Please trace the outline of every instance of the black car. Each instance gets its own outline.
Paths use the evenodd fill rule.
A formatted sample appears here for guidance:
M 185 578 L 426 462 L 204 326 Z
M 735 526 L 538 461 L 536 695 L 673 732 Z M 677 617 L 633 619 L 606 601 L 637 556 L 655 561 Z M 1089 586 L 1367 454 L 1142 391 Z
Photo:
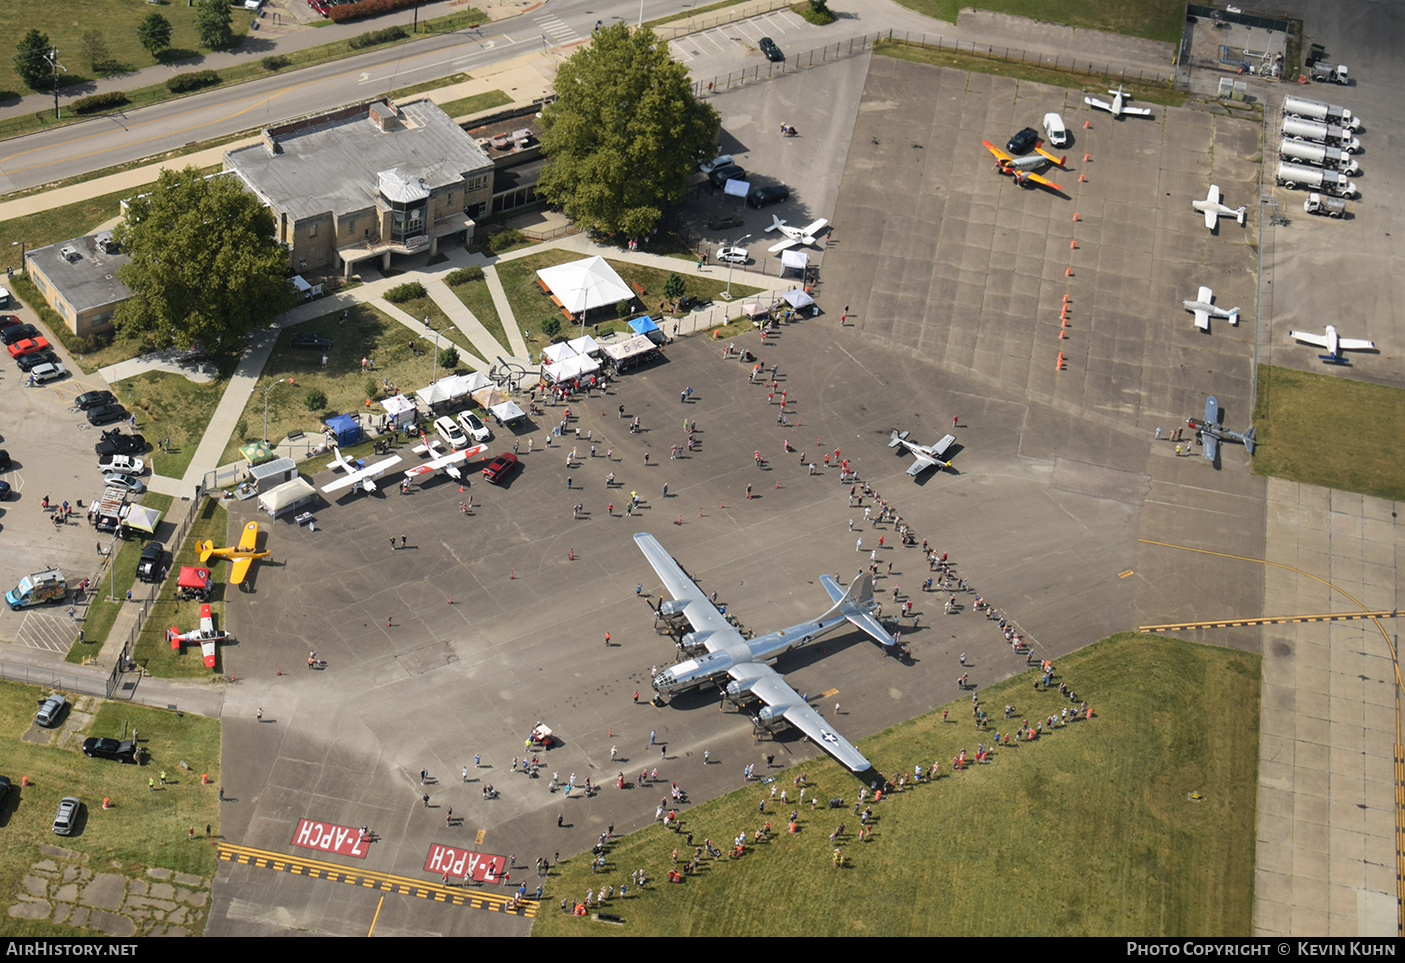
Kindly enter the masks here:
M 137 763 L 137 744 L 132 740 L 120 741 L 115 738 L 87 738 L 83 744 L 83 753 L 89 757 L 110 759 L 125 763 Z
M 11 467 L 11 459 L 7 450 L 0 449 L 0 472 L 5 471 L 9 471 Z
M 772 185 L 753 189 L 748 194 L 746 199 L 748 204 L 757 209 L 770 204 L 783 202 L 789 198 L 789 189 L 783 185 Z
M 7 346 L 23 340 L 40 337 L 40 333 L 33 325 L 27 324 L 9 326 L 0 331 L 0 344 Z
M 785 60 L 785 56 L 772 39 L 768 37 L 762 37 L 758 42 L 759 48 L 769 61 L 776 62 L 780 62 Z
M 731 164 L 714 170 L 709 176 L 710 183 L 715 187 L 722 188 L 729 179 L 739 179 L 744 177 L 746 172 L 743 168 L 735 164 Z
M 116 398 L 111 392 L 104 390 L 86 392 L 78 396 L 75 400 L 75 406 L 80 410 L 87 410 L 102 405 L 116 403 Z
M 8 328 L 13 326 L 23 324 L 22 320 L 17 316 L 12 314 L 0 314 L 0 329 Z
M 149 541 L 143 548 L 136 571 L 137 576 L 141 581 L 149 583 L 159 581 L 163 570 L 163 562 L 166 554 L 163 547 L 159 542 Z
M 127 418 L 129 414 L 123 405 L 110 403 L 98 406 L 88 410 L 87 419 L 91 425 L 100 425 Z
M 16 363 L 20 371 L 27 372 L 42 364 L 60 364 L 58 357 L 50 350 L 37 351 L 16 358 Z
M 1039 140 L 1039 133 L 1035 128 L 1026 127 L 1014 135 L 1007 144 L 1008 153 L 1019 155 L 1028 153 Z
M 0 775 L 0 806 L 3 806 L 3 803 L 9 792 L 11 787 L 11 781 L 7 776 Z
M 104 440 L 95 445 L 95 452 L 99 457 L 116 454 L 140 454 L 146 452 L 146 443 L 143 436 L 138 434 L 126 435 L 114 431 L 104 433 Z
M 709 230 L 717 231 L 740 227 L 744 224 L 744 220 L 740 215 L 727 214 L 723 215 L 717 215 L 707 219 L 706 225 Z
M 311 334 L 298 334 L 292 338 L 290 345 L 294 348 L 319 350 L 323 351 L 330 350 L 332 343 L 331 339 Z

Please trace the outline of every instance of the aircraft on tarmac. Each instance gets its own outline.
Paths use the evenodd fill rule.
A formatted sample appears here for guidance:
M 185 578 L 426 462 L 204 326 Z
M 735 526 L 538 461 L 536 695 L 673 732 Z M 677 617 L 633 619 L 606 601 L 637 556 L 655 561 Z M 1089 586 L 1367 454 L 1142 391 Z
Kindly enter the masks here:
M 787 238 L 767 249 L 771 252 L 778 252 L 799 245 L 818 245 L 818 240 L 815 235 L 828 223 L 827 219 L 821 218 L 802 228 L 790 226 L 777 216 L 773 214 L 773 224 L 764 230 L 768 232 L 779 230 Z
M 1201 434 L 1204 457 L 1213 463 L 1217 460 L 1219 443 L 1223 441 L 1242 442 L 1248 453 L 1252 456 L 1255 443 L 1255 430 L 1252 426 L 1243 433 L 1224 428 L 1220 423 L 1221 414 L 1216 397 L 1212 395 L 1207 397 L 1203 423 L 1188 418 L 1187 426 Z
M 1370 340 L 1341 338 L 1334 325 L 1327 325 L 1324 335 L 1290 330 L 1289 336 L 1299 341 L 1327 348 L 1328 354 L 1318 356 L 1327 363 L 1343 364 L 1347 363 L 1342 354 L 1343 350 L 1367 350 L 1375 348 L 1374 342 Z
M 322 487 L 322 492 L 331 493 L 349 487 L 359 487 L 369 492 L 377 490 L 374 479 L 394 465 L 402 461 L 400 456 L 393 456 L 369 466 L 358 469 L 345 459 L 338 448 L 334 448 L 334 463 L 342 468 L 347 474 Z
M 1231 324 L 1237 324 L 1240 307 L 1227 310 L 1213 304 L 1213 292 L 1209 287 L 1200 286 L 1196 300 L 1183 300 L 1184 310 L 1195 313 L 1195 326 L 1204 331 L 1209 332 L 1210 317 L 1227 318 Z
M 895 641 L 871 612 L 877 603 L 872 594 L 872 577 L 866 572 L 858 576 L 846 591 L 827 573 L 819 577 L 834 604 L 817 618 L 747 641 L 651 534 L 635 533 L 634 539 L 673 599 L 660 602 L 658 613 L 664 617 L 683 615 L 694 630 L 679 643 L 682 648 L 703 647 L 707 653 L 677 663 L 656 674 L 651 684 L 657 693 L 672 693 L 714 681 L 734 701 L 750 694 L 766 704 L 756 715 L 761 727 L 783 720 L 801 731 L 864 783 L 875 790 L 885 784 L 884 776 L 850 743 L 831 729 L 821 715 L 768 664 L 780 655 L 806 645 L 851 622 L 888 649 L 895 649 Z
M 1242 205 L 1236 209 L 1224 205 L 1220 200 L 1220 190 L 1217 185 L 1212 184 L 1209 188 L 1205 200 L 1192 200 L 1192 208 L 1204 214 L 1206 226 L 1213 231 L 1216 230 L 1219 216 L 1235 217 L 1239 225 L 1244 225 L 1245 221 L 1246 207 Z
M 1125 102 L 1131 99 L 1123 89 L 1121 84 L 1116 90 L 1108 89 L 1108 93 L 1115 96 L 1111 103 L 1092 97 L 1084 97 L 1085 103 L 1089 106 L 1109 112 L 1120 120 L 1123 115 L 1130 115 L 1149 116 L 1151 112 L 1150 108 L 1128 107 Z
M 485 443 L 463 449 L 453 450 L 445 454 L 440 454 L 438 441 L 427 440 L 422 432 L 421 436 L 424 443 L 411 449 L 418 454 L 427 452 L 433 456 L 431 461 L 415 466 L 404 473 L 405 477 L 403 485 L 407 486 L 412 483 L 426 481 L 438 472 L 442 470 L 453 478 L 461 480 L 463 476 L 459 467 L 475 456 L 479 455 L 489 448 Z
M 184 643 L 200 643 L 205 666 L 213 669 L 216 664 L 215 643 L 229 641 L 229 636 L 227 632 L 215 630 L 210 604 L 206 603 L 201 605 L 200 628 L 186 633 L 180 633 L 177 627 L 173 626 L 167 630 L 167 637 L 173 650 L 179 650 Z
M 268 550 L 256 551 L 258 531 L 258 522 L 249 522 L 244 528 L 237 546 L 220 548 L 216 548 L 211 540 L 197 541 L 197 549 L 201 563 L 208 562 L 211 556 L 231 560 L 230 584 L 242 584 L 254 560 L 271 554 Z
M 950 460 L 943 461 L 943 456 L 956 440 L 955 435 L 947 434 L 934 445 L 923 445 L 908 441 L 909 431 L 898 432 L 895 428 L 891 433 L 888 447 L 896 448 L 900 445 L 915 456 L 915 461 L 907 470 L 907 474 L 915 479 L 923 471 L 933 466 L 951 468 Z
M 1050 164 L 1063 167 L 1067 157 L 1058 157 L 1046 151 L 1037 143 L 1034 147 L 1035 154 L 1020 157 L 1016 157 L 988 141 L 982 140 L 982 144 L 996 159 L 995 169 L 999 172 L 1013 176 L 1017 184 L 1024 185 L 1027 180 L 1061 191 L 1061 187 L 1035 172 L 1036 169 Z

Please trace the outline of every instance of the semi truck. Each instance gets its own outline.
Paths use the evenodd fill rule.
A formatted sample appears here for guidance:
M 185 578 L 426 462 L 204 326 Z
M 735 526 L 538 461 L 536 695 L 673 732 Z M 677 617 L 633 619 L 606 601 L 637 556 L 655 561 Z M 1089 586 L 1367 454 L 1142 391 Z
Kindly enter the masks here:
M 1362 125 L 1360 119 L 1352 115 L 1351 111 L 1343 107 L 1292 95 L 1284 97 L 1282 112 L 1285 116 L 1291 116 L 1318 121 L 1322 123 L 1333 124 L 1353 130 L 1359 130 Z
M 1349 153 L 1359 153 L 1361 149 L 1360 141 L 1348 131 L 1338 126 L 1290 117 L 1284 117 L 1282 124 L 1282 133 L 1284 137 L 1336 146 Z
M 1356 186 L 1344 175 L 1335 171 L 1330 171 L 1284 161 L 1279 163 L 1276 173 L 1277 185 L 1291 189 L 1302 188 L 1338 197 L 1353 198 L 1357 196 Z
M 1360 167 L 1352 156 L 1339 148 L 1305 141 L 1300 141 L 1284 137 L 1278 149 L 1278 158 L 1320 167 L 1337 170 L 1348 175 L 1360 173 Z
M 5 600 L 11 609 L 15 610 L 45 602 L 61 602 L 67 597 L 67 587 L 64 575 L 59 569 L 55 568 L 23 577 L 15 588 L 6 592 Z
M 1305 212 L 1318 215 L 1323 215 L 1335 218 L 1342 218 L 1346 212 L 1346 203 L 1339 199 L 1325 196 L 1315 192 L 1310 194 L 1304 204 Z

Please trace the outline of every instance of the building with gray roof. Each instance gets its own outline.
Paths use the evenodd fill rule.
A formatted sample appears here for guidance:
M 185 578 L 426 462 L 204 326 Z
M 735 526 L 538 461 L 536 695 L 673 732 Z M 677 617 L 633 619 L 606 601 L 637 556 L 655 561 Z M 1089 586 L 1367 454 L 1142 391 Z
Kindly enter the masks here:
M 113 310 L 132 295 L 131 290 L 116 277 L 118 269 L 130 262 L 130 256 L 120 251 L 108 230 L 26 252 L 25 259 L 28 274 L 46 301 L 64 320 L 75 334 L 85 336 L 111 328 Z

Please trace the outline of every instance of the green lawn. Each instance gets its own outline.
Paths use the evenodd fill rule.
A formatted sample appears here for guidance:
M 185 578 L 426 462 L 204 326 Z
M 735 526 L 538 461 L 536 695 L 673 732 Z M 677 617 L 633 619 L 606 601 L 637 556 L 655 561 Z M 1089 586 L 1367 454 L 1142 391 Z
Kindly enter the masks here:
M 444 102 L 438 106 L 451 118 L 466 117 L 481 112 L 513 103 L 513 98 L 499 89 Z M 446 86 L 444 82 L 435 83 L 435 87 Z
M 85 641 L 84 645 L 74 645 L 66 655 L 67 662 L 80 663 L 85 656 L 96 654 L 106 640 L 123 606 L 129 604 L 125 598 L 128 590 L 134 588 L 136 569 L 143 544 L 142 540 L 134 539 L 129 541 L 117 540 L 118 553 L 114 563 L 101 580 L 90 587 L 87 607 L 81 628 Z M 171 496 L 148 491 L 140 500 L 141 504 L 163 512 L 163 522 L 174 501 Z M 104 537 L 102 543 L 106 549 L 109 539 Z
M 504 354 L 511 354 L 513 350 L 485 281 L 480 280 L 454 286 L 450 285 L 450 290 L 480 322 L 503 348 Z
M 1254 418 L 1257 442 L 1253 459 L 1254 472 L 1319 486 L 1350 491 L 1397 501 L 1405 499 L 1405 475 L 1401 469 L 1402 440 L 1405 436 L 1405 390 L 1333 376 L 1265 365 L 1259 368 L 1258 395 Z
M 227 387 L 227 380 L 197 384 L 178 374 L 161 371 L 148 371 L 138 376 L 113 384 L 112 390 L 122 404 L 137 415 L 137 427 L 152 447 L 144 456 L 151 463 L 153 472 L 176 478 L 183 476 Z M 157 449 L 158 442 L 169 438 L 168 450 L 164 452 Z
M 483 361 L 482 355 L 472 344 L 467 337 L 448 317 L 433 299 L 427 295 L 422 298 L 415 298 L 394 305 L 440 334 L 439 346 L 441 350 L 451 343 L 459 349 L 461 355 L 469 354 Z M 428 384 L 433 377 L 432 358 L 428 353 L 434 347 L 434 339 L 421 339 L 417 347 L 431 363 L 431 372 L 426 375 L 424 384 Z M 407 329 L 403 329 L 407 340 L 413 337 Z M 415 387 L 424 387 L 420 384 Z
M 683 810 L 684 828 L 726 850 L 735 835 L 770 820 L 776 835 L 738 860 L 703 860 L 699 876 L 674 886 L 665 881 L 674 848 L 686 851 L 684 838 L 657 825 L 614 842 L 603 874 L 592 874 L 588 855 L 563 862 L 549 880 L 532 932 L 538 936 L 891 936 L 1250 935 L 1252 926 L 1260 659 L 1255 654 L 1124 632 L 1058 661 L 1057 674 L 1089 702 L 1096 716 L 996 752 L 991 763 L 954 774 L 950 761 L 963 747 L 971 754 L 991 736 L 973 730 L 969 697 L 952 703 L 949 723 L 939 710 L 864 740 L 859 747 L 886 773 L 941 761 L 941 778 L 890 796 L 874 807 L 874 839 L 858 842 L 857 783 L 830 761 L 778 772 L 777 783 L 791 795 L 791 806 L 768 803 L 768 816 L 757 814 L 771 787 L 755 783 L 714 801 Z M 1031 724 L 1069 704 L 1055 692 L 1033 692 L 1028 672 L 981 692 L 996 730 L 1007 730 L 1001 709 L 1009 701 Z M 623 929 L 560 913 L 560 899 L 582 899 L 587 889 L 624 883 L 641 866 L 652 879 L 647 888 L 607 907 L 625 918 Z M 801 770 L 810 774 L 797 835 L 785 832 Z M 834 869 L 828 835 L 842 821 L 845 868 Z M 809 799 L 845 798 L 844 811 L 810 810 Z
M 1179 43 L 1185 5 L 1167 0 L 1063 0 L 1055 4 L 1044 0 L 898 0 L 902 5 L 929 17 L 955 23 L 961 7 L 971 7 L 1077 27 L 1101 30 L 1170 43 Z
M 220 726 L 217 720 L 71 694 L 78 701 L 56 730 L 44 730 L 32 725 L 36 701 L 52 690 L 0 681 L 0 722 L 8 734 L 2 770 L 15 782 L 0 810 L 4 846 L 0 848 L 0 892 L 8 903 L 23 891 L 33 895 L 25 876 L 85 881 L 95 873 L 111 873 L 129 877 L 128 889 L 156 881 L 147 871 L 155 867 L 204 877 L 204 884 L 184 887 L 194 893 L 183 914 L 188 935 L 202 935 L 210 900 L 210 884 L 216 865 L 214 848 L 203 840 L 206 824 L 219 837 Z M 130 737 L 134 727 L 149 758 L 143 767 L 84 757 L 80 745 L 87 736 Z M 7 914 L 3 928 L 8 936 L 103 936 L 98 931 L 58 924 L 51 917 L 30 921 Z M 77 796 L 83 803 L 76 833 L 66 837 L 55 836 L 50 827 L 61 796 Z M 138 937 L 160 928 L 160 912 L 138 922 Z M 147 778 L 157 778 L 158 791 L 148 791 Z M 201 839 L 192 843 L 187 837 L 192 826 Z M 209 786 L 199 784 L 202 772 L 212 777 Z M 165 769 L 168 785 L 159 787 L 159 774 Z M 104 797 L 112 800 L 110 810 L 100 808 Z M 21 787 L 20 776 L 28 776 L 32 785 Z

